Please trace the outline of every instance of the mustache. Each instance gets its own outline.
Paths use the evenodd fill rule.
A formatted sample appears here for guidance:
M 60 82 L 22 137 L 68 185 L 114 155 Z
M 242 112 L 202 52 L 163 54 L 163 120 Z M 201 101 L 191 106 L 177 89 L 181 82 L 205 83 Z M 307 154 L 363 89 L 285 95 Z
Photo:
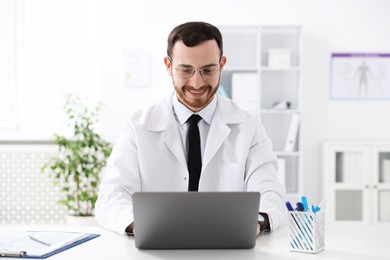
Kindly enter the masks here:
M 200 91 L 205 90 L 213 87 L 209 84 L 207 84 L 199 88 L 196 88 L 190 85 L 183 85 L 185 86 L 181 87 L 189 90 Z

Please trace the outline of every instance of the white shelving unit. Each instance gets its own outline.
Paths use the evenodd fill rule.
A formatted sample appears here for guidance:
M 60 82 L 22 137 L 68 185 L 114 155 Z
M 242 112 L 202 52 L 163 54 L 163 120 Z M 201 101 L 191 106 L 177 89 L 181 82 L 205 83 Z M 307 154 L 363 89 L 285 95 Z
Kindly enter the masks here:
M 329 221 L 336 223 L 354 223 L 377 224 L 390 224 L 390 142 L 362 142 L 358 143 L 346 142 L 329 142 L 324 144 L 324 173 L 327 178 L 326 182 L 327 186 L 326 188 L 328 205 Z
M 273 143 L 274 151 L 285 167 L 280 167 L 281 180 L 285 182 L 288 198 L 294 199 L 302 195 L 302 152 L 301 137 L 302 133 L 300 125 L 302 120 L 301 53 L 301 28 L 297 26 L 252 26 L 228 27 L 220 26 L 224 41 L 224 53 L 227 57 L 227 63 L 222 74 L 221 85 L 229 97 L 237 100 L 242 106 L 249 105 L 248 109 L 259 110 L 263 124 Z M 273 49 L 290 51 L 289 64 L 282 66 L 269 65 L 269 51 Z M 286 142 L 290 131 L 291 119 L 299 117 L 298 133 L 293 136 L 296 141 L 292 149 L 286 149 Z M 279 102 L 287 102 L 291 105 L 287 108 L 275 108 L 274 105 Z M 248 80 L 235 81 L 236 75 L 250 75 Z M 239 91 L 239 99 L 234 95 Z

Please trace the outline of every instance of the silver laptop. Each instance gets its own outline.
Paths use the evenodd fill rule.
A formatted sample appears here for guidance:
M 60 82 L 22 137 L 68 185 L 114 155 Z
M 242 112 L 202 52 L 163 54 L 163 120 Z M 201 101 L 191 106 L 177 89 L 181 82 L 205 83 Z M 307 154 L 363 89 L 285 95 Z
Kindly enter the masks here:
M 260 193 L 256 192 L 136 192 L 133 195 L 135 238 L 135 246 L 140 249 L 237 249 L 254 248 L 256 241 L 256 228 L 260 197 Z

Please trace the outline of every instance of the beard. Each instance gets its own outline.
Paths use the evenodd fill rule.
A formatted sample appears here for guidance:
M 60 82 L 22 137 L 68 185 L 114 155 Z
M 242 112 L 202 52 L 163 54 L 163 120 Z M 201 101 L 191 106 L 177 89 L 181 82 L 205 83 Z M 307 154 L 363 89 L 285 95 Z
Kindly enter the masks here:
M 189 84 L 180 85 L 176 83 L 172 76 L 173 83 L 179 102 L 180 102 L 192 111 L 197 112 L 201 110 L 209 104 L 213 99 L 219 87 L 220 79 L 218 79 L 217 85 L 206 84 L 199 88 L 195 88 Z

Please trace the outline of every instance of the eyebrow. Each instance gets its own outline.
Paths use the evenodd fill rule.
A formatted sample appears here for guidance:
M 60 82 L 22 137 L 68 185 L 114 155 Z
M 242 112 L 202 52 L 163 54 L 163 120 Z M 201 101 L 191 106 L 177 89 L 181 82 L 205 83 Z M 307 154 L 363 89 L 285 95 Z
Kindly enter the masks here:
M 187 64 L 178 64 L 178 66 L 183 67 L 190 68 L 194 68 L 194 66 Z M 216 63 L 212 64 L 208 64 L 201 67 L 202 68 L 216 66 L 218 66 L 218 64 L 214 64 Z

